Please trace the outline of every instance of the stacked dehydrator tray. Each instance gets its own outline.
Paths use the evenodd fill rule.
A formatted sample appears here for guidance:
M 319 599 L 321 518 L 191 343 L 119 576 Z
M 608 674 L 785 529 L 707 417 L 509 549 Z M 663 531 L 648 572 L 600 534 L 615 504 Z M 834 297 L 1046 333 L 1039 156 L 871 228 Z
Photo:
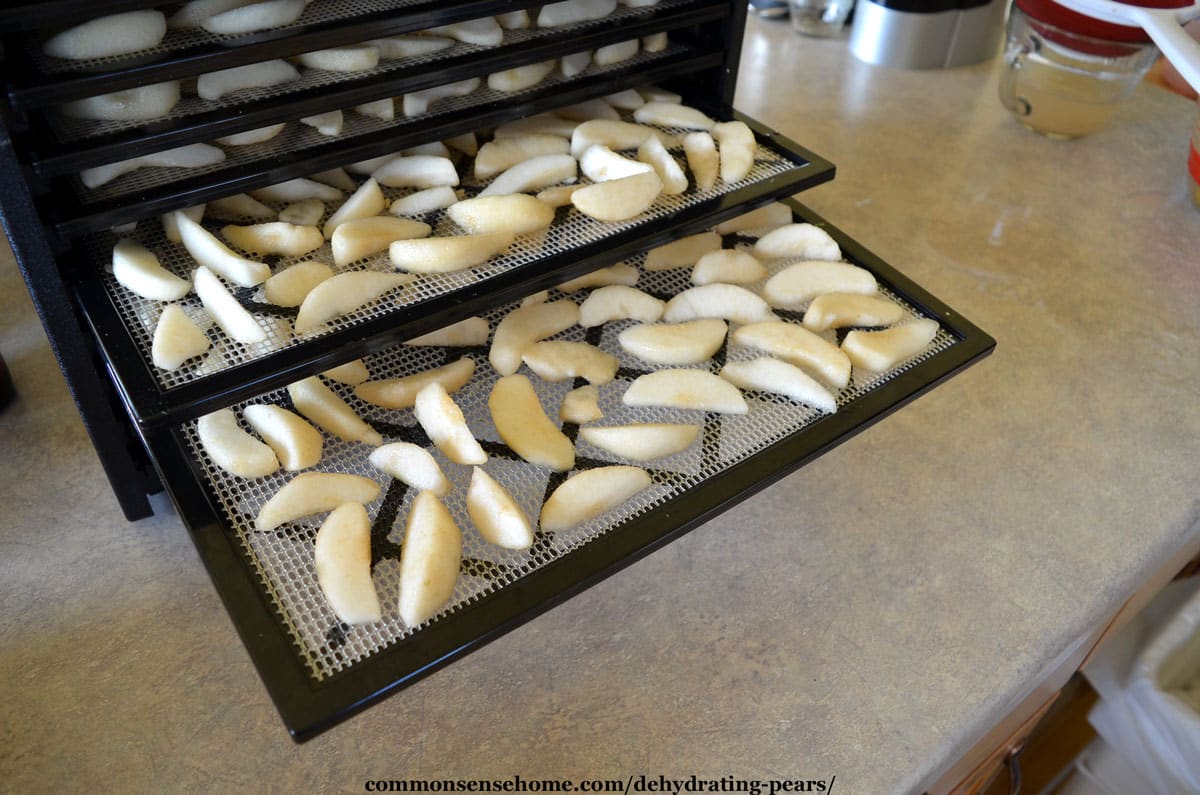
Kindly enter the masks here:
M 361 474 L 379 483 L 379 496 L 370 503 L 373 579 L 383 606 L 383 620 L 351 626 L 338 621 L 316 584 L 312 546 L 321 515 L 259 533 L 253 523 L 259 508 L 294 472 L 246 479 L 216 467 L 197 441 L 197 418 L 218 409 L 267 402 L 290 407 L 287 385 L 362 357 L 373 380 L 400 376 L 472 356 L 476 374 L 454 397 L 490 457 L 485 468 L 535 520 L 545 498 L 566 476 L 523 461 L 498 437 L 486 404 L 495 376 L 486 348 L 409 347 L 404 341 L 474 315 L 486 318 L 491 328 L 525 297 L 550 289 L 549 300 L 580 301 L 583 294 L 556 290 L 563 281 L 621 262 L 641 268 L 647 251 L 832 179 L 832 164 L 731 108 L 747 8 L 729 0 L 668 0 L 622 3 L 599 18 L 558 26 L 504 29 L 499 45 L 458 41 L 433 53 L 390 60 L 356 73 L 303 68 L 296 80 L 204 101 L 195 94 L 196 77 L 220 70 L 525 10 L 536 20 L 539 5 L 517 0 L 311 0 L 293 23 L 237 36 L 172 27 L 156 47 L 126 55 L 72 61 L 43 54 L 49 36 L 96 16 L 93 2 L 8 3 L 0 12 L 4 97 L 0 146 L 0 195 L 5 225 L 22 272 L 117 498 L 130 520 L 149 514 L 148 494 L 167 489 L 288 728 L 296 739 L 305 739 L 603 578 L 775 481 L 990 351 L 995 342 L 955 312 L 802 206 L 788 200 L 796 219 L 822 226 L 838 241 L 847 260 L 868 269 L 905 316 L 935 319 L 939 331 L 926 349 L 900 366 L 870 377 L 857 371 L 830 414 L 765 392 L 746 391 L 747 414 L 625 407 L 621 391 L 650 366 L 621 350 L 616 336 L 630 321 L 567 329 L 560 338 L 593 343 L 619 357 L 616 379 L 599 390 L 605 424 L 651 421 L 700 423 L 702 430 L 690 448 L 645 465 L 652 485 L 615 509 L 567 530 L 537 533 L 532 548 L 513 552 L 488 545 L 473 528 L 462 499 L 471 468 L 441 461 L 454 487 L 444 500 L 465 536 L 460 574 L 451 600 L 435 617 L 414 628 L 405 625 L 395 608 L 401 543 L 413 491 L 367 463 L 370 446 L 325 435 L 320 471 Z M 566 205 L 545 232 L 520 236 L 503 254 L 466 271 L 424 276 L 305 337 L 289 332 L 296 310 L 270 306 L 255 288 L 234 291 L 265 331 L 264 342 L 242 345 L 208 323 L 209 351 L 168 372 L 151 364 L 152 336 L 164 304 L 131 294 L 112 277 L 112 247 L 124 236 L 154 251 L 164 266 L 186 279 L 195 265 L 183 247 L 165 239 L 161 215 L 474 132 L 481 143 L 500 124 L 630 90 L 672 92 L 719 121 L 743 119 L 758 138 L 754 164 L 746 178 L 656 199 L 647 212 L 619 224 L 596 221 Z M 141 168 L 89 189 L 79 176 L 90 168 L 279 124 L 284 130 L 265 142 L 223 149 L 223 161 L 199 168 Z M 183 96 L 167 115 L 146 121 L 86 121 L 62 113 L 65 102 L 176 80 Z M 657 43 L 632 57 L 566 77 L 559 67 L 534 86 L 510 94 L 487 87 L 489 74 L 646 37 Z M 383 409 L 356 399 L 353 387 L 327 381 L 386 441 L 410 441 L 433 448 L 408 410 Z M 349 109 L 477 77 L 481 87 L 406 117 L 397 98 L 393 120 Z M 688 268 L 641 273 L 637 287 L 664 299 L 690 286 Z M 578 425 L 562 424 L 576 446 L 575 470 L 629 462 L 577 438 Z M 552 383 L 533 378 L 542 404 L 553 418 L 565 393 L 583 380 Z M 111 0 L 105 14 L 155 8 L 171 17 L 182 4 L 149 0 Z M 344 110 L 341 133 L 327 136 L 299 119 Z M 701 368 L 713 371 L 748 354 L 726 343 Z M 303 258 L 332 263 L 328 244 L 304 257 L 267 259 L 275 271 Z M 337 270 L 391 270 L 386 252 Z M 420 216 L 439 234 L 456 234 L 443 210 Z M 468 157 L 458 155 L 462 197 L 475 194 Z M 177 302 L 193 320 L 204 320 L 195 294 Z M 747 247 L 755 238 L 740 232 L 723 237 L 725 248 Z M 214 233 L 230 222 L 206 213 L 201 223 Z M 325 202 L 324 219 L 340 203 Z M 387 189 L 389 201 L 407 191 Z

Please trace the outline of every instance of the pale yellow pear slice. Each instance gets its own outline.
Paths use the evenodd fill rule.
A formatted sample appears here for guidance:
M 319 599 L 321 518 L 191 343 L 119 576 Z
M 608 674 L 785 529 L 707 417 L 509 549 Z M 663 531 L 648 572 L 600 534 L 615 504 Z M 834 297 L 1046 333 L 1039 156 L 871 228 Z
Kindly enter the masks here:
M 602 182 L 645 173 L 653 170 L 653 166 L 648 163 L 630 159 L 616 153 L 607 147 L 597 144 L 587 148 L 579 158 L 579 168 L 581 173 L 593 182 Z
M 182 29 L 199 27 L 204 20 L 216 14 L 253 3 L 255 0 L 191 0 L 186 3 L 167 20 L 168 27 L 172 29 L 182 28 Z
M 551 113 L 543 113 L 518 119 L 503 124 L 493 129 L 493 139 L 497 140 L 528 135 L 553 135 L 566 139 L 570 139 L 574 130 L 580 122 L 563 118 Z
M 452 393 L 462 388 L 469 381 L 475 370 L 474 360 L 469 357 L 462 357 L 454 362 L 438 367 L 401 377 L 375 381 L 366 381 L 355 386 L 355 394 L 361 399 L 371 404 L 391 409 L 404 409 L 413 407 L 418 393 L 428 384 L 438 382 L 447 393 Z
M 196 80 L 197 92 L 201 99 L 210 100 L 217 100 L 229 94 L 246 89 L 269 87 L 299 79 L 301 73 L 288 62 L 279 59 L 241 66 L 200 75 Z
M 422 189 L 440 186 L 455 186 L 459 184 L 459 176 L 452 161 L 445 157 L 430 155 L 414 155 L 398 157 L 387 162 L 371 175 L 379 184 L 390 187 L 408 187 Z
M 796 309 L 819 295 L 827 293 L 848 293 L 868 295 L 877 292 L 877 281 L 869 271 L 849 263 L 814 260 L 790 265 L 770 278 L 763 287 L 763 296 L 772 307 Z
M 651 170 L 647 172 L 582 187 L 573 193 L 571 199 L 573 206 L 583 214 L 604 222 L 618 222 L 632 219 L 647 211 L 662 191 L 663 185 L 657 174 Z
M 344 125 L 345 116 L 341 110 L 335 110 L 301 118 L 300 122 L 315 129 L 320 134 L 329 137 L 335 137 L 341 135 Z
M 208 314 L 229 337 L 242 344 L 250 344 L 262 342 L 267 339 L 267 332 L 252 314 L 245 309 L 222 283 L 218 277 L 205 267 L 201 266 L 193 273 L 193 283 L 196 293 Z
M 681 95 L 658 86 L 651 85 L 638 88 L 638 91 L 646 102 L 657 101 L 662 102 L 681 103 L 682 99 Z
M 606 95 L 602 99 L 608 104 L 619 110 L 634 110 L 644 105 L 646 101 L 635 89 L 626 89 L 612 94 Z
M 326 208 L 323 201 L 316 199 L 308 199 L 288 204 L 278 215 L 278 220 L 286 223 L 304 226 L 316 226 L 324 214 Z
M 720 236 L 712 232 L 703 232 L 678 239 L 670 243 L 651 249 L 646 256 L 644 267 L 647 271 L 658 271 L 681 267 L 693 267 L 698 260 L 706 254 L 721 250 L 722 242 Z
M 132 240 L 122 239 L 113 247 L 112 262 L 113 276 L 122 286 L 140 296 L 151 300 L 168 301 L 178 300 L 189 293 L 191 289 L 191 283 L 164 268 L 154 253 Z
M 521 373 L 499 378 L 493 386 L 488 403 L 492 419 L 501 438 L 516 453 L 530 463 L 557 471 L 567 471 L 573 467 L 575 458 L 573 444 L 545 413 L 530 380 Z
M 582 156 L 587 149 L 594 145 L 600 145 L 616 151 L 637 149 L 649 137 L 665 138 L 664 144 L 671 140 L 669 136 L 648 126 L 614 119 L 597 118 L 584 121 L 576 126 L 571 133 L 570 153 L 576 157 Z M 609 112 L 615 113 L 611 107 L 607 105 Z
M 204 353 L 209 349 L 211 343 L 206 334 L 198 327 L 178 305 L 170 304 L 164 308 L 156 325 L 152 341 L 151 356 L 154 365 L 167 371 L 176 369 L 189 359 Z
M 403 344 L 411 346 L 429 346 L 458 347 L 481 346 L 485 344 L 491 331 L 487 320 L 481 317 L 474 316 L 409 340 Z
M 149 10 L 138 10 L 98 17 L 74 26 L 52 36 L 45 43 L 42 48 L 47 55 L 72 60 L 87 60 L 124 55 L 155 47 L 161 42 L 167 31 L 166 19 L 161 11 Z M 45 9 L 43 13 L 48 24 L 54 15 L 53 10 Z M 40 12 L 31 12 L 36 18 Z
M 351 385 L 357 385 L 369 379 L 368 369 L 362 359 L 356 359 L 341 365 L 324 371 L 320 374 L 337 382 Z
M 462 535 L 451 514 L 431 491 L 419 492 L 410 506 L 402 548 L 398 608 L 401 619 L 410 627 L 416 627 L 436 615 L 450 600 L 453 595 L 461 564 L 462 548 Z
M 503 40 L 503 30 L 493 17 L 487 16 L 463 21 L 428 29 L 429 33 L 433 35 L 443 35 L 465 43 L 489 47 L 501 44 Z
M 243 409 L 243 416 L 253 429 L 273 450 L 286 471 L 296 471 L 316 466 L 321 460 L 323 448 L 323 436 L 318 430 L 301 417 L 279 406 L 271 404 L 250 404 Z
M 394 200 L 389 207 L 389 212 L 394 215 L 418 215 L 449 207 L 458 201 L 459 197 L 453 188 L 448 186 L 439 186 L 418 191 Z
M 556 154 L 565 154 L 569 152 L 569 142 L 559 135 L 537 133 L 497 139 L 486 143 L 478 149 L 474 162 L 474 174 L 477 179 L 487 180 L 520 163 L 533 157 Z
M 454 150 L 470 157 L 476 156 L 480 148 L 478 140 L 474 132 L 467 132 L 461 134 L 449 137 L 443 140 L 443 143 L 450 149 Z
M 279 135 L 287 124 L 281 123 L 217 138 L 216 143 L 226 146 L 236 147 L 247 146 L 267 141 Z
M 618 336 L 618 342 L 624 350 L 649 363 L 675 366 L 699 363 L 712 357 L 724 342 L 727 326 L 724 320 L 717 318 L 705 318 L 680 323 L 639 325 L 622 330 Z
M 533 545 L 533 529 L 527 517 L 513 498 L 498 482 L 479 467 L 474 466 L 466 497 L 467 510 L 472 522 L 486 541 L 506 549 L 523 550 Z
M 599 391 L 597 387 L 589 384 L 575 388 L 565 395 L 560 405 L 559 412 L 559 419 L 567 423 L 582 424 L 603 418 L 603 412 L 599 405 Z
M 360 186 L 329 218 L 324 225 L 323 232 L 327 238 L 332 236 L 335 230 L 341 223 L 352 220 L 376 216 L 382 213 L 386 205 L 386 201 L 378 182 L 374 178 L 370 178 Z
M 275 217 L 275 212 L 270 208 L 247 194 L 241 193 L 209 201 L 206 205 L 206 210 L 210 216 L 230 220 L 240 220 L 244 219 L 265 220 Z
M 262 532 L 269 532 L 286 523 L 315 514 L 328 512 L 345 503 L 352 502 L 364 505 L 376 499 L 380 493 L 380 486 L 374 479 L 352 474 L 311 472 L 297 475 L 277 491 L 260 509 L 255 520 L 255 530 Z
M 634 286 L 640 277 L 637 268 L 625 263 L 618 263 L 611 266 L 592 271 L 581 276 L 559 284 L 557 288 L 563 292 L 572 293 L 582 289 L 615 285 Z
M 461 410 L 439 381 L 430 381 L 418 391 L 414 401 L 413 410 L 415 418 L 435 446 L 453 462 L 468 465 L 481 465 L 487 462 L 487 455 L 473 435 Z
M 856 368 L 872 372 L 882 372 L 890 369 L 924 350 L 935 337 L 939 327 L 937 322 L 929 319 L 918 319 L 892 328 L 876 331 L 851 330 L 842 342 L 842 349 Z
M 174 218 L 183 244 L 195 261 L 200 265 L 243 287 L 251 287 L 263 283 L 270 275 L 270 268 L 264 263 L 242 257 L 233 252 L 199 224 L 182 212 L 175 212 Z
M 668 195 L 679 195 L 684 193 L 688 186 L 688 179 L 682 168 L 657 137 L 651 135 L 638 149 L 638 156 L 639 160 L 653 167 L 663 184 L 663 192 Z
M 666 322 L 677 322 L 701 318 L 721 318 L 742 324 L 777 319 L 768 304 L 755 293 L 741 286 L 717 283 L 690 288 L 674 296 L 667 304 L 662 317 Z
M 306 5 L 306 0 L 266 0 L 233 9 L 208 17 L 200 25 L 210 33 L 226 35 L 237 35 L 262 31 L 289 25 L 298 20 L 303 13 Z
M 620 114 L 611 105 L 599 98 L 594 98 L 558 108 L 553 112 L 558 116 L 581 123 L 593 120 L 620 120 Z M 592 54 L 592 62 L 595 62 L 595 50 Z
M 397 241 L 426 237 L 432 230 L 428 224 L 413 219 L 388 216 L 374 216 L 344 221 L 338 224 L 332 235 L 331 246 L 335 264 L 342 267 L 358 260 L 386 250 Z
M 296 60 L 306 68 L 338 72 L 353 72 L 370 70 L 377 66 L 380 58 L 380 52 L 378 48 L 368 43 L 366 44 L 350 45 L 302 53 L 296 56 Z
M 543 5 L 539 10 L 536 22 L 538 27 L 552 27 L 575 24 L 581 22 L 604 18 L 615 11 L 617 4 L 617 0 L 566 0 L 560 2 Z
M 355 192 L 359 186 L 353 178 L 342 168 L 334 168 L 310 175 L 313 180 L 339 189 L 345 191 Z
M 557 63 L 555 59 L 521 66 L 490 74 L 486 80 L 487 86 L 494 90 L 507 93 L 521 91 L 535 86 L 547 77 L 555 68 Z
M 431 103 L 443 98 L 468 95 L 477 89 L 481 82 L 478 76 L 464 80 L 432 87 L 405 94 L 401 101 L 403 114 L 408 117 L 417 116 L 427 112 Z
M 382 608 L 371 576 L 370 519 L 364 507 L 360 503 L 348 502 L 339 506 L 332 511 L 319 528 L 315 538 L 314 561 L 318 584 L 334 613 L 340 621 L 353 625 L 379 621 L 382 617 Z
M 532 21 L 527 10 L 522 10 L 497 14 L 495 18 L 502 28 L 506 30 L 526 29 L 531 26 Z
M 669 44 L 669 36 L 664 30 L 642 37 L 642 48 L 645 52 L 652 53 L 657 53 L 666 50 Z M 678 102 L 672 97 L 672 101 Z M 658 1 L 654 0 L 655 4 Z
M 343 440 L 360 442 L 372 446 L 379 446 L 383 441 L 383 437 L 369 425 L 340 397 L 316 377 L 312 376 L 289 385 L 287 390 L 297 411 L 323 430 Z
M 711 132 L 718 145 L 720 166 L 720 177 L 724 182 L 729 183 L 740 181 L 748 176 L 754 164 L 757 143 L 752 130 L 742 121 L 732 121 L 715 124 Z
M 462 228 L 473 234 L 481 234 L 497 232 L 508 232 L 514 234 L 524 234 L 547 228 L 554 219 L 554 209 L 533 196 L 525 194 L 511 194 L 509 195 L 483 196 L 459 201 L 448 208 L 447 215 Z
M 709 190 L 715 185 L 720 166 L 720 160 L 715 141 L 708 132 L 693 132 L 684 135 L 682 142 L 688 166 L 699 190 Z
M 571 195 L 585 185 L 575 184 L 573 185 L 557 185 L 542 189 L 535 195 L 539 200 L 553 208 L 569 206 L 571 203 Z
M 536 191 L 547 187 L 576 180 L 578 173 L 578 167 L 575 158 L 569 154 L 548 154 L 529 158 L 510 167 L 494 178 L 478 195 L 482 196 L 503 195 Z
M 634 287 L 622 285 L 611 285 L 598 288 L 592 291 L 580 306 L 579 325 L 586 328 L 598 326 L 608 321 L 630 319 L 645 323 L 654 323 L 662 317 L 666 303 Z
M 597 66 L 608 66 L 626 61 L 636 56 L 640 48 L 640 43 L 638 39 L 632 39 L 599 47 L 594 51 L 593 60 Z
M 378 49 L 382 59 L 399 59 L 431 54 L 447 48 L 453 45 L 452 39 L 421 35 L 403 35 L 377 39 L 366 42 Z
M 393 241 L 389 248 L 389 255 L 392 265 L 398 269 L 416 273 L 439 273 L 459 271 L 483 264 L 493 257 L 505 251 L 516 240 L 512 232 L 492 232 L 485 233 Z
M 225 408 L 200 417 L 197 422 L 196 431 L 201 446 L 215 465 L 234 475 L 245 478 L 256 478 L 268 475 L 279 469 L 279 461 L 270 447 L 241 428 L 232 409 Z
M 579 438 L 595 446 L 630 460 L 649 461 L 677 453 L 691 446 L 698 437 L 701 426 L 690 424 L 636 423 L 622 426 L 593 426 L 580 429 Z
M 384 445 L 373 450 L 369 457 L 370 463 L 376 468 L 416 489 L 429 491 L 440 497 L 445 497 L 453 486 L 445 476 L 433 455 L 424 448 L 410 442 L 396 442 Z
M 744 399 L 738 389 L 731 383 L 706 370 L 676 368 L 657 371 L 640 376 L 633 381 L 622 396 L 623 403 L 628 406 L 656 406 L 708 411 L 732 414 L 746 414 L 748 409 Z
M 694 108 L 680 104 L 661 102 L 647 102 L 633 112 L 634 119 L 639 123 L 663 127 L 678 128 L 705 131 L 711 131 L 716 124 L 714 120 L 702 112 Z
M 748 361 L 729 361 L 721 370 L 720 376 L 743 389 L 779 394 L 796 401 L 810 405 L 826 413 L 834 413 L 836 409 L 836 398 L 828 389 L 793 364 L 768 357 L 761 357 Z
M 774 229 L 761 237 L 755 244 L 753 252 L 755 256 L 766 259 L 797 258 L 808 260 L 818 260 L 837 261 L 841 260 L 841 250 L 835 240 L 825 231 L 810 223 L 793 223 Z
M 266 202 L 293 202 L 311 199 L 318 199 L 324 201 L 340 201 L 343 195 L 342 191 L 332 186 L 306 178 L 297 178 L 270 186 L 251 191 L 251 195 L 258 200 Z
M 532 371 L 545 381 L 555 382 L 580 377 L 595 385 L 602 385 L 613 380 L 620 365 L 616 357 L 590 344 L 579 342 L 559 340 L 549 340 L 535 343 L 527 348 L 523 355 L 523 361 Z
M 748 252 L 739 250 L 722 249 L 705 255 L 698 260 L 692 271 L 691 279 L 694 285 L 703 285 L 715 283 L 746 284 L 760 281 L 767 276 L 767 268 Z
M 719 224 L 713 230 L 722 235 L 765 229 L 772 229 L 792 222 L 793 216 L 791 208 L 780 202 L 774 202 Z
M 543 530 L 551 532 L 565 530 L 588 521 L 618 507 L 636 494 L 649 487 L 652 482 L 648 473 L 640 467 L 619 465 L 594 468 L 576 473 L 563 482 L 548 498 L 541 511 L 540 525 Z
M 182 241 L 178 227 L 175 221 L 175 211 L 162 214 L 161 218 L 164 234 L 170 242 L 177 243 L 181 243 Z M 196 206 L 190 207 L 177 212 L 181 212 L 194 221 L 198 222 L 203 218 L 206 205 L 202 204 Z
M 903 319 L 904 311 L 900 306 L 885 298 L 873 295 L 865 295 L 842 293 L 826 293 L 813 299 L 805 313 L 802 321 L 805 327 L 818 332 L 833 328 L 839 328 L 851 326 L 868 327 L 878 327 L 892 325 Z
M 412 281 L 412 277 L 406 274 L 388 273 L 373 271 L 354 271 L 337 274 L 317 284 L 305 297 L 300 307 L 294 326 L 296 335 L 305 335 L 318 330 L 327 322 L 355 311 L 395 289 Z
M 225 239 L 239 248 L 252 254 L 265 255 L 300 256 L 311 252 L 324 245 L 324 238 L 317 226 L 302 226 L 280 221 L 245 226 L 229 225 L 222 228 L 221 232 Z
M 314 260 L 295 264 L 270 277 L 264 284 L 264 294 L 267 302 L 286 307 L 299 307 L 304 299 L 314 287 L 333 276 L 333 270 L 326 264 Z
M 534 343 L 565 330 L 579 322 L 579 306 L 568 299 L 519 307 L 510 312 L 497 325 L 489 354 L 489 362 L 500 375 L 512 375 L 520 366 L 525 349 Z
M 793 364 L 808 368 L 830 384 L 840 389 L 849 383 L 852 362 L 838 346 L 800 325 L 783 321 L 767 321 L 740 326 L 731 336 L 731 341 L 736 344 L 751 347 Z
M 225 160 L 225 152 L 218 147 L 197 143 L 129 159 L 82 170 L 79 175 L 81 181 L 87 188 L 96 188 L 122 175 L 144 167 L 169 168 L 197 168 L 215 164 Z
M 59 105 L 59 111 L 64 115 L 75 118 L 108 121 L 146 121 L 167 115 L 179 102 L 181 95 L 179 81 L 168 81 L 160 83 L 135 87 L 116 92 L 81 99 Z

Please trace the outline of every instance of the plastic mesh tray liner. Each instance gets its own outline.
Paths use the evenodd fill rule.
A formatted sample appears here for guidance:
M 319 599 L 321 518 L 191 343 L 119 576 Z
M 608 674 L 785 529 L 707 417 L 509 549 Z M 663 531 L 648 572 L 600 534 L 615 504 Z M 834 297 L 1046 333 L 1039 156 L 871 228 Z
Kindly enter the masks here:
M 768 393 L 744 392 L 751 410 L 743 416 L 661 408 L 629 408 L 620 398 L 631 379 L 652 368 L 619 348 L 616 336 L 633 321 L 617 321 L 589 331 L 576 326 L 555 338 L 593 342 L 621 360 L 617 379 L 599 388 L 603 419 L 594 424 L 624 424 L 634 422 L 703 423 L 701 437 L 687 450 L 642 466 L 652 474 L 653 485 L 615 510 L 565 532 L 539 533 L 530 551 L 505 551 L 483 542 L 464 509 L 471 467 L 453 464 L 428 443 L 409 410 L 385 410 L 355 398 L 352 387 L 330 383 L 333 388 L 389 441 L 412 441 L 430 448 L 455 488 L 444 500 L 464 534 L 464 550 L 460 576 L 451 601 L 431 622 L 438 621 L 674 497 L 698 488 L 731 466 L 821 419 L 820 411 Z M 373 578 L 385 612 L 382 622 L 351 627 L 336 620 L 318 587 L 312 560 L 314 536 L 324 516 L 306 518 L 266 534 L 251 529 L 258 510 L 294 473 L 280 473 L 249 482 L 214 467 L 195 439 L 195 422 L 188 422 L 181 431 L 233 533 L 277 607 L 313 679 L 320 681 L 413 634 L 397 615 L 398 559 L 408 508 L 414 493 L 368 464 L 369 447 L 325 436 L 325 456 L 317 470 L 365 475 L 381 482 L 381 496 L 367 508 L 372 518 Z M 545 497 L 565 476 L 521 461 L 502 444 L 490 417 L 486 401 L 497 376 L 487 361 L 487 348 L 437 348 L 400 346 L 365 359 L 373 380 L 418 372 L 470 354 L 477 366 L 471 381 L 453 396 L 489 455 L 485 470 L 498 480 L 535 522 Z M 921 361 L 956 343 L 943 328 L 925 351 L 890 372 L 855 378 L 838 396 L 839 409 Z M 688 269 L 643 274 L 638 287 L 664 299 L 690 286 Z M 554 416 L 563 397 L 574 385 L 570 381 L 548 383 L 522 369 L 532 380 L 549 415 Z M 635 463 L 577 440 L 577 470 L 612 463 Z M 751 350 L 728 346 L 700 367 L 717 372 L 725 361 L 762 355 Z M 285 389 L 252 400 L 291 407 Z M 492 311 L 487 317 L 492 328 L 513 306 Z M 910 318 L 920 314 L 883 288 L 880 292 L 905 307 Z M 580 302 L 584 294 L 564 295 L 553 289 L 549 299 L 570 298 Z M 573 437 L 577 427 L 567 424 L 563 430 Z M 788 263 L 772 266 L 772 274 Z M 799 313 L 781 313 L 796 320 Z
M 299 67 L 302 76 L 297 80 L 260 89 L 245 89 L 215 100 L 206 100 L 194 95 L 185 95 L 170 113 L 149 121 L 99 121 L 73 118 L 56 113 L 51 115 L 51 121 L 60 140 L 69 142 L 136 129 L 148 123 L 158 125 L 184 120 L 198 113 L 235 108 L 255 103 L 264 99 L 376 77 L 388 77 L 402 71 L 448 59 L 489 52 L 491 47 L 455 42 L 449 47 L 433 53 L 401 59 L 381 60 L 375 69 L 348 73 Z M 693 4 L 695 0 L 661 0 L 656 6 L 640 8 L 619 7 L 617 11 L 605 19 L 552 28 L 515 30 L 505 30 L 503 46 L 528 43 L 548 34 L 581 33 L 622 21 Z M 599 74 L 598 67 L 591 67 L 585 74 Z M 242 147 L 227 147 L 229 153 L 235 152 Z
M 562 208 L 547 232 L 520 236 L 507 253 L 480 267 L 455 273 L 417 276 L 414 282 L 326 325 L 329 330 L 348 328 L 365 321 L 416 306 L 432 298 L 476 285 L 511 269 L 521 267 L 551 255 L 594 245 L 619 231 L 669 217 L 690 204 L 712 198 L 802 167 L 761 141 L 754 167 L 746 179 L 732 184 L 721 182 L 708 191 L 691 190 L 679 196 L 661 195 L 646 213 L 631 221 L 612 224 L 596 221 L 572 209 Z M 100 267 L 103 284 L 144 361 L 164 390 L 194 382 L 214 373 L 320 336 L 296 338 L 290 330 L 295 312 L 266 304 L 259 287 L 237 293 L 269 335 L 265 342 L 250 345 L 236 343 L 213 325 L 193 293 L 184 298 L 179 305 L 208 332 L 212 346 L 206 356 L 171 372 L 153 366 L 151 356 L 153 333 L 165 303 L 141 298 L 117 283 L 108 266 L 115 237 L 109 232 L 88 237 L 85 256 Z M 196 265 L 182 245 L 167 242 L 157 218 L 141 222 L 130 237 L 156 253 L 165 268 L 187 279 Z M 393 271 L 386 251 L 342 268 L 335 267 L 328 243 L 316 251 L 301 257 L 277 259 L 273 272 L 301 260 L 320 260 L 337 271 L 367 269 Z M 435 228 L 433 234 L 456 234 L 458 228 L 440 211 L 424 218 Z M 402 194 L 401 190 L 383 189 L 389 199 Z M 224 221 L 210 228 L 237 221 Z

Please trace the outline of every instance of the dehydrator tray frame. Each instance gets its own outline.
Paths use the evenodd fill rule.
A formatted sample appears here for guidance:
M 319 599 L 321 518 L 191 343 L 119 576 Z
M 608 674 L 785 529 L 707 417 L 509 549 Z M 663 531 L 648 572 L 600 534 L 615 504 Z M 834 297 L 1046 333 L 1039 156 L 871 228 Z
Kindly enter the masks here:
M 804 423 L 803 427 L 647 510 L 630 516 L 583 544 L 496 590 L 464 604 L 387 647 L 332 673 L 317 676 L 246 551 L 226 523 L 221 501 L 211 490 L 199 459 L 192 455 L 186 426 L 143 428 L 143 437 L 221 597 L 290 733 L 298 742 L 312 736 L 531 619 L 707 521 L 826 452 L 988 354 L 996 344 L 990 336 L 804 206 L 791 201 L 796 216 L 825 228 L 841 245 L 845 258 L 873 272 L 883 289 L 918 314 L 939 321 L 939 336 L 950 341 L 841 404 L 837 413 Z
M 148 358 L 147 334 L 135 334 L 133 321 L 119 307 L 113 291 L 123 290 L 103 275 L 104 262 L 97 261 L 97 250 L 111 250 L 111 243 L 88 252 L 77 248 L 73 259 L 88 263 L 82 270 L 75 291 L 85 316 L 111 368 L 123 401 L 134 421 L 150 426 L 180 422 L 335 366 L 523 296 L 684 235 L 704 229 L 754 207 L 833 179 L 835 166 L 795 142 L 733 110 L 706 108 L 714 118 L 744 120 L 755 132 L 761 147 L 794 166 L 746 185 L 714 191 L 715 195 L 687 201 L 680 210 L 613 225 L 600 239 L 580 248 L 571 246 L 513 268 L 478 269 L 486 278 L 470 279 L 432 297 L 297 343 L 166 389 Z

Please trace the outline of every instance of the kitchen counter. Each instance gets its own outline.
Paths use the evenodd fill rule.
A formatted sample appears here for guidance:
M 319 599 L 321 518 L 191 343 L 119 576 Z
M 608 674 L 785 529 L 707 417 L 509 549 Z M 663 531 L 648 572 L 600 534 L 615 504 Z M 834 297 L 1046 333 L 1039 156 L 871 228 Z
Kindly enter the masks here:
M 0 416 L 0 452 L 7 471 L 0 487 L 0 699 L 3 706 L 0 779 L 9 791 L 363 791 L 367 779 L 677 777 L 835 780 L 840 793 L 906 793 L 922 790 L 1030 691 L 1044 671 L 1105 622 L 1151 573 L 1200 536 L 1200 217 L 1184 195 L 1184 157 L 1195 105 L 1152 86 L 1142 86 L 1109 129 L 1085 140 L 1059 143 L 1025 131 L 998 106 L 994 63 L 945 71 L 906 72 L 857 63 L 840 40 L 801 39 L 782 24 L 749 21 L 737 106 L 839 164 L 836 181 L 804 194 L 804 201 L 998 339 L 994 355 L 761 494 L 590 590 L 304 745 L 289 740 L 180 523 L 160 496 L 155 518 L 127 524 L 110 494 L 8 253 L 0 264 L 0 348 L 14 373 L 21 398 Z

